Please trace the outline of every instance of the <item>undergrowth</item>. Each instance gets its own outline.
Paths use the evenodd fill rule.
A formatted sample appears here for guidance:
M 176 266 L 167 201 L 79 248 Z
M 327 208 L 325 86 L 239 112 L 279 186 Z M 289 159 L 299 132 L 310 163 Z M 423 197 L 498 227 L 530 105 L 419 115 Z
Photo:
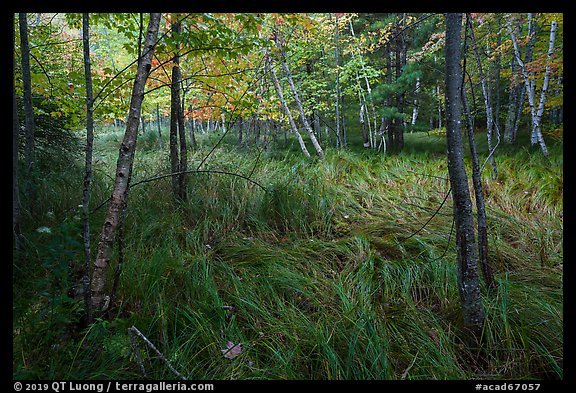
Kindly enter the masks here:
M 188 175 L 188 200 L 178 204 L 172 199 L 169 178 L 142 184 L 131 189 L 125 225 L 124 264 L 113 313 L 86 328 L 81 324 L 82 300 L 70 292 L 79 281 L 83 259 L 80 214 L 76 206 L 81 199 L 81 166 L 61 168 L 40 183 L 41 210 L 25 219 L 28 249 L 13 259 L 13 378 L 70 379 L 128 379 L 141 377 L 127 329 L 134 324 L 182 375 L 195 379 L 563 379 L 563 221 L 563 175 L 561 146 L 551 147 L 551 162 L 520 148 L 504 149 L 496 156 L 500 174 L 494 180 L 487 165 L 483 176 L 489 227 L 489 258 L 494 267 L 497 289 L 491 293 L 482 288 L 486 319 L 480 343 L 472 346 L 462 328 L 457 286 L 451 197 L 440 207 L 450 187 L 441 138 L 420 133 L 406 135 L 406 152 L 386 156 L 373 152 L 326 149 L 325 161 L 307 160 L 293 151 L 273 146 L 265 151 L 224 143 L 202 167 L 252 175 L 267 191 L 237 177 L 205 172 Z M 96 207 L 108 197 L 120 135 L 104 133 L 96 139 L 95 185 L 90 206 Z M 140 139 L 132 182 L 169 172 L 167 142 L 161 151 L 152 133 Z M 176 376 L 142 342 L 138 349 L 149 379 L 172 379 Z M 95 251 L 106 206 L 92 214 L 92 246 Z M 201 147 L 190 153 L 189 166 L 195 169 L 212 145 L 200 137 Z M 229 341 L 242 347 L 232 358 L 223 355 Z

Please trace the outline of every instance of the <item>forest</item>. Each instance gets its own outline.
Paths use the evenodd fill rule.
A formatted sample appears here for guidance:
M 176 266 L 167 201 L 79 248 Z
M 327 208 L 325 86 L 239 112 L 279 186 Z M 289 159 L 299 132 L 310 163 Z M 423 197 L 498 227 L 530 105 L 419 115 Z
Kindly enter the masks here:
M 13 13 L 12 254 L 12 374 L 14 380 L 481 380 L 516 381 L 563 380 L 563 13 L 275 13 Z

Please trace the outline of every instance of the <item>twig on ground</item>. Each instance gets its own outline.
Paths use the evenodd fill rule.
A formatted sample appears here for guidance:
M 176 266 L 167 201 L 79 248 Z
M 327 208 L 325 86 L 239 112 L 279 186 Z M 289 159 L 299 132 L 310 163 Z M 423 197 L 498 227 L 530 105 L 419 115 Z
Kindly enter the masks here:
M 135 335 L 142 339 L 148 346 L 153 351 L 155 352 L 174 374 L 176 374 L 179 378 L 183 380 L 187 380 L 187 378 L 177 371 L 161 352 L 134 326 L 128 328 L 128 332 L 133 345 L 137 360 L 144 376 L 146 376 L 142 360 L 139 355 L 137 351 L 137 345 L 133 339 L 133 335 Z

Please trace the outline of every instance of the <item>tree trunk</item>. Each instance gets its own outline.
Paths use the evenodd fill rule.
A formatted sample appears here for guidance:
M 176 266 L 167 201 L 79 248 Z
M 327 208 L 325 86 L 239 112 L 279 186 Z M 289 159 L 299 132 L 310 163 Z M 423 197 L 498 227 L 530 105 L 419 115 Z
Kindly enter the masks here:
M 21 54 L 21 61 L 23 88 L 25 123 L 25 137 L 24 164 L 26 180 L 25 185 L 26 194 L 28 195 L 30 208 L 33 212 L 35 208 L 36 198 L 36 189 L 33 178 L 33 173 L 35 169 L 35 141 L 34 139 L 35 129 L 31 87 L 30 52 L 28 38 L 27 13 L 19 13 L 20 46 Z
M 447 149 L 448 167 L 454 207 L 454 214 L 456 233 L 457 265 L 459 291 L 463 315 L 464 326 L 477 334 L 481 332 L 484 318 L 481 299 L 479 279 L 477 269 L 477 256 L 474 225 L 470 195 L 464 161 L 463 143 L 461 132 L 461 104 L 460 106 L 462 76 L 460 67 L 461 51 L 460 45 L 461 37 L 462 13 L 448 13 L 446 19 L 446 89 L 445 94 L 447 119 L 446 123 L 447 133 Z
M 179 100 L 178 113 L 178 121 L 179 143 L 180 150 L 179 153 L 179 165 L 178 186 L 179 192 L 178 197 L 180 201 L 185 201 L 187 194 L 186 190 L 187 162 L 187 146 L 185 125 L 184 116 L 184 109 L 185 93 L 182 88 L 182 75 L 179 63 L 174 67 L 177 72 L 177 79 L 178 93 L 182 92 L 181 96 L 181 100 Z M 176 49 L 179 51 L 179 44 Z M 181 26 L 179 29 L 179 34 L 181 31 Z
M 106 281 L 106 273 L 111 257 L 115 232 L 118 225 L 121 212 L 128 196 L 129 180 L 129 175 L 132 169 L 136 145 L 140 110 L 144 95 L 144 89 L 150 68 L 159 26 L 160 18 L 160 13 L 151 13 L 142 58 L 139 62 L 133 88 L 124 138 L 120 148 L 117 163 L 115 183 L 110 202 L 107 215 L 103 225 L 101 239 L 98 248 L 92 279 L 92 310 L 102 307 L 104 299 L 104 292 Z
M 541 129 L 541 122 L 544 111 L 547 89 L 548 89 L 551 71 L 551 62 L 553 54 L 557 27 L 557 23 L 554 19 L 551 24 L 549 43 L 547 55 L 544 79 L 541 91 L 540 99 L 535 121 L 536 127 L 535 133 L 536 133 L 538 142 L 544 155 L 548 158 L 548 151 L 544 141 Z
M 89 37 L 89 17 L 88 13 L 83 13 L 83 50 L 86 90 L 86 137 L 85 160 L 85 170 L 83 186 L 83 196 L 82 200 L 83 220 L 84 262 L 84 274 L 83 281 L 85 308 L 87 323 L 92 323 L 90 282 L 90 268 L 91 261 L 90 238 L 89 213 L 90 189 L 92 174 L 93 141 L 94 137 L 93 102 Z
M 291 73 L 286 60 L 284 50 L 280 40 L 279 31 L 275 42 L 280 50 L 281 54 L 280 62 L 290 86 L 301 120 L 305 128 L 308 133 L 314 147 L 321 160 L 324 159 L 324 153 L 322 148 L 318 142 L 304 112 L 300 98 L 291 75 Z
M 472 21 L 469 15 L 467 17 L 467 22 L 470 29 L 470 36 L 472 43 L 476 61 L 483 94 L 486 114 L 487 128 L 487 141 L 489 152 L 489 156 L 493 171 L 493 178 L 496 179 L 498 175 L 498 170 L 494 155 L 494 152 L 498 145 L 499 141 L 499 132 L 497 123 L 495 124 L 492 110 L 492 106 L 490 92 L 482 68 L 482 63 L 478 51 L 473 32 Z M 492 136 L 494 130 L 498 139 L 498 143 L 493 148 L 492 141 Z
M 368 78 L 367 78 L 362 56 L 360 51 L 357 47 L 357 54 L 359 58 L 359 62 L 364 75 L 363 75 L 366 86 L 366 90 L 368 94 L 371 109 L 373 118 L 373 123 L 370 122 L 370 118 L 366 113 L 366 117 L 368 118 L 368 128 L 370 133 L 370 137 L 369 137 L 372 148 L 376 148 L 376 139 L 377 119 L 372 92 Z M 355 37 L 355 33 L 353 28 L 352 19 L 349 20 L 352 37 Z M 366 140 L 364 140 L 364 147 L 366 147 Z M 363 102 L 366 102 L 365 98 Z
M 396 95 L 396 107 L 402 118 L 396 119 L 394 128 L 395 136 L 395 148 L 398 150 L 402 150 L 404 146 L 404 134 L 405 120 L 403 116 L 405 95 L 405 91 L 403 90 Z M 406 62 L 407 47 L 405 37 L 404 28 L 406 21 L 406 13 L 403 13 L 402 20 L 400 37 L 399 38 L 400 42 L 396 42 L 396 81 L 401 78 L 404 66 Z
M 296 106 L 298 109 L 298 113 L 300 113 L 300 119 L 304 125 L 309 135 L 313 145 L 321 159 L 324 159 L 324 152 L 318 141 L 314 135 L 314 131 L 312 131 L 312 127 L 310 125 L 302 107 L 302 103 L 299 96 L 291 76 L 289 67 L 284 58 L 281 61 L 291 90 L 294 97 L 294 101 L 296 101 Z
M 500 53 L 497 48 L 496 60 L 494 63 L 494 92 L 493 97 L 495 97 L 493 110 L 494 116 L 494 120 L 495 126 L 499 134 L 500 116 L 501 97 L 500 90 L 500 79 L 501 61 L 501 57 Z M 500 49 L 502 35 L 498 33 L 496 45 Z M 501 31 L 501 21 L 502 20 L 498 19 L 498 31 Z
M 478 233 L 478 252 L 479 262 L 482 270 L 485 283 L 490 290 L 494 290 L 496 288 L 493 275 L 493 272 L 488 260 L 488 249 L 487 222 L 481 178 L 481 169 L 479 163 L 476 144 L 474 136 L 474 127 L 466 94 L 465 89 L 462 89 L 461 93 L 468 125 L 467 132 L 472 161 L 472 177 L 476 202 Z
M 524 89 L 523 82 L 519 82 L 510 89 L 508 109 L 504 133 L 504 141 L 508 144 L 512 144 L 516 142 L 517 127 L 519 114 L 518 108 L 520 105 L 521 99 L 525 90 Z M 517 62 L 512 60 L 511 71 L 512 76 L 516 75 L 517 71 Z
M 159 147 L 161 150 L 163 146 L 162 141 L 161 129 L 160 120 L 159 104 L 157 104 L 156 107 L 157 124 L 158 134 Z
M 13 91 L 13 124 L 12 145 L 13 159 L 12 157 L 13 173 L 12 171 L 13 179 L 13 208 L 12 212 L 13 226 L 13 233 L 14 249 L 19 251 L 23 249 L 23 238 L 21 230 L 21 207 L 20 203 L 18 163 L 19 141 L 20 125 L 18 115 L 16 96 L 15 88 Z
M 190 144 L 193 150 L 197 147 L 197 144 L 195 136 L 195 120 L 191 115 L 189 119 L 190 129 L 189 133 L 190 135 Z M 192 113 L 192 108 L 193 107 L 189 106 L 189 112 Z
M 370 148 L 371 144 L 368 131 L 365 120 L 365 105 L 361 102 L 360 107 L 359 117 L 363 138 L 363 147 L 366 148 Z
M 393 81 L 392 68 L 392 52 L 391 45 L 387 44 L 385 48 L 387 73 L 386 80 L 388 85 L 392 85 Z M 394 138 L 395 135 L 392 128 L 392 121 L 390 116 L 385 117 L 386 123 L 384 129 L 387 134 L 388 141 L 388 145 L 392 147 L 395 145 Z M 392 106 L 392 94 L 388 91 L 386 99 L 386 107 L 389 108 Z
M 173 65 L 172 69 L 170 90 L 171 94 L 170 131 L 170 156 L 171 172 L 174 174 L 171 179 L 172 188 L 175 198 L 179 198 L 180 192 L 178 171 L 180 173 L 180 162 L 178 144 L 178 139 L 179 135 L 178 131 L 180 106 L 179 61 L 178 47 L 177 47 L 174 54 Z M 171 27 L 174 34 L 180 34 L 181 30 L 181 26 L 179 22 L 173 22 Z
M 412 126 L 415 126 L 418 116 L 418 102 L 417 95 L 419 94 L 420 90 L 420 79 L 421 78 L 417 77 L 416 82 L 414 103 L 412 116 L 411 123 Z
M 336 118 L 336 141 L 337 147 L 345 146 L 342 128 L 340 123 L 341 101 L 340 79 L 339 56 L 339 36 L 338 15 L 335 15 L 335 51 L 334 49 L 335 57 L 336 81 L 335 92 L 336 98 L 335 102 Z
M 301 149 L 306 157 L 311 157 L 306 147 L 302 137 L 299 132 L 296 126 L 293 118 L 285 100 L 283 94 L 282 89 L 277 78 L 274 66 L 269 64 L 271 59 L 269 55 L 265 55 L 268 57 L 266 64 L 269 69 L 271 77 L 280 100 L 283 107 L 287 116 L 292 130 L 297 137 Z
M 242 146 L 243 140 L 243 120 L 241 116 L 238 120 L 238 139 L 239 139 L 238 143 L 241 147 Z

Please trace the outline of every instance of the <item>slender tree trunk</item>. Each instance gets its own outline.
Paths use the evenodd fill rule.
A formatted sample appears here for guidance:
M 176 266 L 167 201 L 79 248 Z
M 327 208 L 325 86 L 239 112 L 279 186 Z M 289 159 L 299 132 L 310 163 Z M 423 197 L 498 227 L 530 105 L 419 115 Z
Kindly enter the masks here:
M 392 68 L 392 52 L 391 45 L 387 44 L 385 49 L 386 59 L 387 72 L 386 79 L 388 85 L 392 85 L 393 81 Z M 394 140 L 395 134 L 393 130 L 391 118 L 389 116 L 385 118 L 386 122 L 384 129 L 387 134 L 388 140 L 388 145 L 392 147 L 396 144 Z M 386 99 L 386 107 L 389 108 L 392 106 L 392 94 L 388 91 Z
M 479 278 L 477 268 L 477 255 L 472 207 L 464 161 L 463 143 L 461 132 L 461 83 L 462 77 L 460 64 L 461 54 L 461 47 L 460 49 L 462 17 L 462 13 L 448 13 L 446 19 L 446 88 L 445 92 L 447 121 L 447 147 L 448 167 L 454 205 L 454 215 L 456 232 L 457 264 L 459 291 L 463 315 L 464 326 L 478 335 L 481 331 L 484 318 L 481 299 Z
M 195 136 L 195 119 L 191 116 L 190 116 L 189 120 L 190 128 L 190 132 L 189 130 L 190 136 L 190 143 L 193 150 L 197 147 L 197 144 Z M 189 112 L 192 113 L 192 108 L 193 107 L 189 106 Z
M 551 24 L 549 43 L 547 55 L 545 73 L 537 112 L 535 122 L 536 126 L 536 130 L 535 132 L 542 151 L 547 158 L 548 156 L 548 151 L 544 141 L 541 129 L 541 125 L 542 117 L 544 112 L 547 90 L 548 89 L 551 71 L 551 62 L 553 54 L 557 27 L 557 23 L 554 19 Z
M 438 82 L 437 81 L 436 87 L 436 91 L 438 107 L 438 127 L 439 129 L 442 128 L 442 106 L 440 90 L 440 86 Z
M 516 134 L 518 121 L 517 120 L 519 114 L 518 108 L 520 105 L 521 98 L 525 90 L 524 89 L 523 82 L 519 82 L 510 88 L 508 110 L 504 133 L 504 141 L 508 144 L 513 144 L 516 140 Z M 517 72 L 517 62 L 512 60 L 511 70 L 512 78 Z
M 19 173 L 18 168 L 19 162 L 18 158 L 19 148 L 19 141 L 20 125 L 18 115 L 16 96 L 15 88 L 13 89 L 13 123 L 12 146 L 13 156 L 12 161 L 13 169 L 12 173 L 13 177 L 13 182 L 12 186 L 13 190 L 13 208 L 12 212 L 14 249 L 18 251 L 23 250 L 23 238 L 21 230 L 21 210 L 19 186 Z
M 396 104 L 398 111 L 403 118 L 395 120 L 396 126 L 394 127 L 395 137 L 395 146 L 398 150 L 402 150 L 404 146 L 404 133 L 405 121 L 403 111 L 404 111 L 405 91 L 403 90 L 396 95 Z M 406 21 L 406 13 L 403 13 L 401 27 L 402 31 L 400 34 L 399 41 L 396 45 L 396 82 L 402 76 L 403 68 L 406 63 L 406 59 L 407 47 L 405 37 L 404 28 Z
M 368 118 L 368 128 L 370 132 L 370 140 L 372 148 L 376 148 L 376 139 L 377 119 L 372 92 L 368 78 L 367 78 L 363 60 L 360 50 L 357 47 L 357 55 L 360 61 L 359 62 L 363 73 L 364 81 L 366 85 L 366 91 L 367 91 L 373 119 L 372 118 L 373 123 L 370 122 L 370 118 L 366 113 L 366 117 Z M 355 37 L 355 34 L 351 18 L 349 21 L 351 33 L 352 37 Z M 366 147 L 366 141 L 364 141 L 364 147 Z M 372 137 L 372 131 L 373 130 L 374 134 Z M 364 98 L 364 104 L 366 101 Z
M 363 147 L 366 148 L 370 148 L 371 144 L 368 131 L 365 120 L 365 107 L 364 103 L 361 103 L 360 107 L 359 116 L 360 123 L 363 137 Z
M 486 212 L 481 177 L 481 168 L 479 162 L 476 143 L 474 136 L 474 127 L 465 89 L 463 86 L 461 92 L 461 96 L 465 111 L 467 122 L 467 133 L 472 161 L 472 177 L 476 203 L 478 231 L 478 256 L 485 283 L 490 290 L 494 290 L 496 286 L 494 281 L 493 272 L 488 260 L 488 236 Z
M 170 130 L 170 156 L 171 172 L 175 174 L 171 178 L 172 189 L 175 197 L 179 199 L 180 193 L 180 185 L 178 172 L 180 172 L 180 161 L 178 145 L 179 133 L 178 131 L 180 107 L 179 58 L 179 49 L 178 44 L 174 54 L 173 66 L 172 68 L 170 89 L 171 95 Z M 171 29 L 174 34 L 180 34 L 181 30 L 181 27 L 180 23 L 176 21 L 172 23 Z
M 337 147 L 345 146 L 343 134 L 341 125 L 340 121 L 341 101 L 340 78 L 339 57 L 339 36 L 338 15 L 335 15 L 335 49 L 334 51 L 335 55 L 336 83 L 335 96 L 336 94 L 335 106 L 336 114 L 336 130 L 337 140 L 336 138 Z
M 291 90 L 302 122 L 318 155 L 319 155 L 320 159 L 324 159 L 324 153 L 322 148 L 318 142 L 311 127 L 305 114 L 303 108 L 299 95 L 294 83 L 285 55 L 282 43 L 281 42 L 280 32 L 278 30 L 276 38 L 276 43 L 280 51 L 280 62 L 285 74 L 289 84 Z
M 179 168 L 178 183 L 179 193 L 178 197 L 180 201 L 185 201 L 187 194 L 186 190 L 187 152 L 186 129 L 185 130 L 184 112 L 185 92 L 182 87 L 182 75 L 179 63 L 177 67 L 177 79 L 178 91 L 181 92 L 181 100 L 179 101 L 178 114 L 179 148 L 180 146 L 179 157 Z M 180 31 L 181 33 L 181 26 Z M 179 51 L 179 44 L 178 49 Z
M 102 232 L 94 267 L 92 278 L 92 310 L 102 307 L 104 299 L 104 293 L 106 281 L 106 273 L 111 257 L 115 232 L 119 222 L 120 214 L 125 204 L 128 195 L 129 179 L 133 164 L 137 138 L 139 118 L 141 106 L 144 96 L 144 89 L 150 68 L 159 26 L 160 18 L 160 13 L 151 13 L 142 57 L 139 63 L 133 87 L 127 124 L 123 141 L 119 150 L 119 155 L 117 163 L 115 185 L 112 193 L 107 215 L 103 225 Z
M 161 128 L 160 121 L 160 117 L 159 104 L 157 104 L 156 107 L 157 124 L 158 134 L 159 147 L 161 150 L 163 146 L 162 139 Z
M 238 136 L 239 140 L 238 142 L 240 146 L 242 146 L 243 140 L 243 120 L 241 116 L 238 120 Z
M 496 286 L 494 281 L 493 272 L 488 260 L 488 237 L 486 212 L 481 179 L 481 171 L 479 163 L 472 119 L 465 91 L 463 88 L 462 93 L 462 99 L 464 104 L 468 126 L 467 132 L 472 160 L 472 176 L 476 202 L 478 231 L 478 256 L 485 283 L 490 290 L 494 290 Z
M 495 130 L 499 144 L 499 132 L 497 122 L 495 125 L 492 109 L 490 90 L 488 87 L 482 68 L 482 64 L 474 36 L 471 17 L 468 14 L 467 19 L 468 25 L 470 29 L 470 36 L 472 43 L 476 61 L 484 99 L 487 123 L 487 140 L 490 160 L 493 171 L 493 178 L 496 179 L 498 175 L 498 170 L 494 155 L 494 152 L 498 145 L 493 147 L 492 140 L 492 135 Z
M 418 100 L 417 95 L 419 94 L 420 90 L 420 79 L 418 76 L 416 80 L 415 94 L 413 110 L 411 122 L 411 126 L 415 126 L 418 116 Z
M 291 128 L 293 132 L 297 137 L 300 146 L 302 151 L 306 157 L 311 157 L 305 145 L 304 141 L 297 128 L 288 106 L 284 98 L 282 90 L 276 75 L 276 72 L 273 65 L 269 64 L 271 59 L 269 55 L 267 55 L 268 58 L 266 64 L 269 69 L 272 80 L 283 107 L 288 118 Z M 286 142 L 286 136 L 285 139 Z
M 20 46 L 21 52 L 21 61 L 23 88 L 25 123 L 25 137 L 24 160 L 25 175 L 26 179 L 25 186 L 26 193 L 29 199 L 30 208 L 33 212 L 36 202 L 36 189 L 33 178 L 33 174 L 35 169 L 35 143 L 34 136 L 35 132 L 34 115 L 32 100 L 31 84 L 30 57 L 30 51 L 28 39 L 28 34 L 27 13 L 19 13 Z
M 84 260 L 84 274 L 83 281 L 85 308 L 87 324 L 92 322 L 90 283 L 91 265 L 89 213 L 90 190 L 92 175 L 92 166 L 93 146 L 94 132 L 93 109 L 93 100 L 90 53 L 89 38 L 89 17 L 88 13 L 83 13 L 83 49 L 86 91 L 86 136 L 85 159 L 85 170 L 83 186 L 83 197 L 82 201 L 83 219 Z
M 494 92 L 493 97 L 495 97 L 494 102 L 494 106 L 493 110 L 494 116 L 494 121 L 496 128 L 499 133 L 500 117 L 500 108 L 501 104 L 500 83 L 501 57 L 500 52 L 498 49 L 496 55 L 496 60 L 494 63 Z M 497 48 L 500 48 L 502 42 L 501 41 L 502 37 L 501 34 L 497 34 L 497 43 L 496 41 Z M 501 29 L 501 19 L 498 19 L 498 31 L 502 30 Z
M 23 238 L 21 228 L 21 209 L 20 196 L 19 173 L 19 148 L 20 126 L 16 96 L 16 90 L 12 88 L 13 96 L 13 123 L 12 146 L 13 157 L 12 158 L 12 169 L 13 181 L 12 185 L 13 191 L 13 208 L 12 212 L 13 228 L 13 248 L 17 251 L 23 250 Z M 16 34 L 13 34 L 13 44 L 15 48 L 15 40 Z M 15 61 L 13 57 L 13 69 L 15 69 Z

